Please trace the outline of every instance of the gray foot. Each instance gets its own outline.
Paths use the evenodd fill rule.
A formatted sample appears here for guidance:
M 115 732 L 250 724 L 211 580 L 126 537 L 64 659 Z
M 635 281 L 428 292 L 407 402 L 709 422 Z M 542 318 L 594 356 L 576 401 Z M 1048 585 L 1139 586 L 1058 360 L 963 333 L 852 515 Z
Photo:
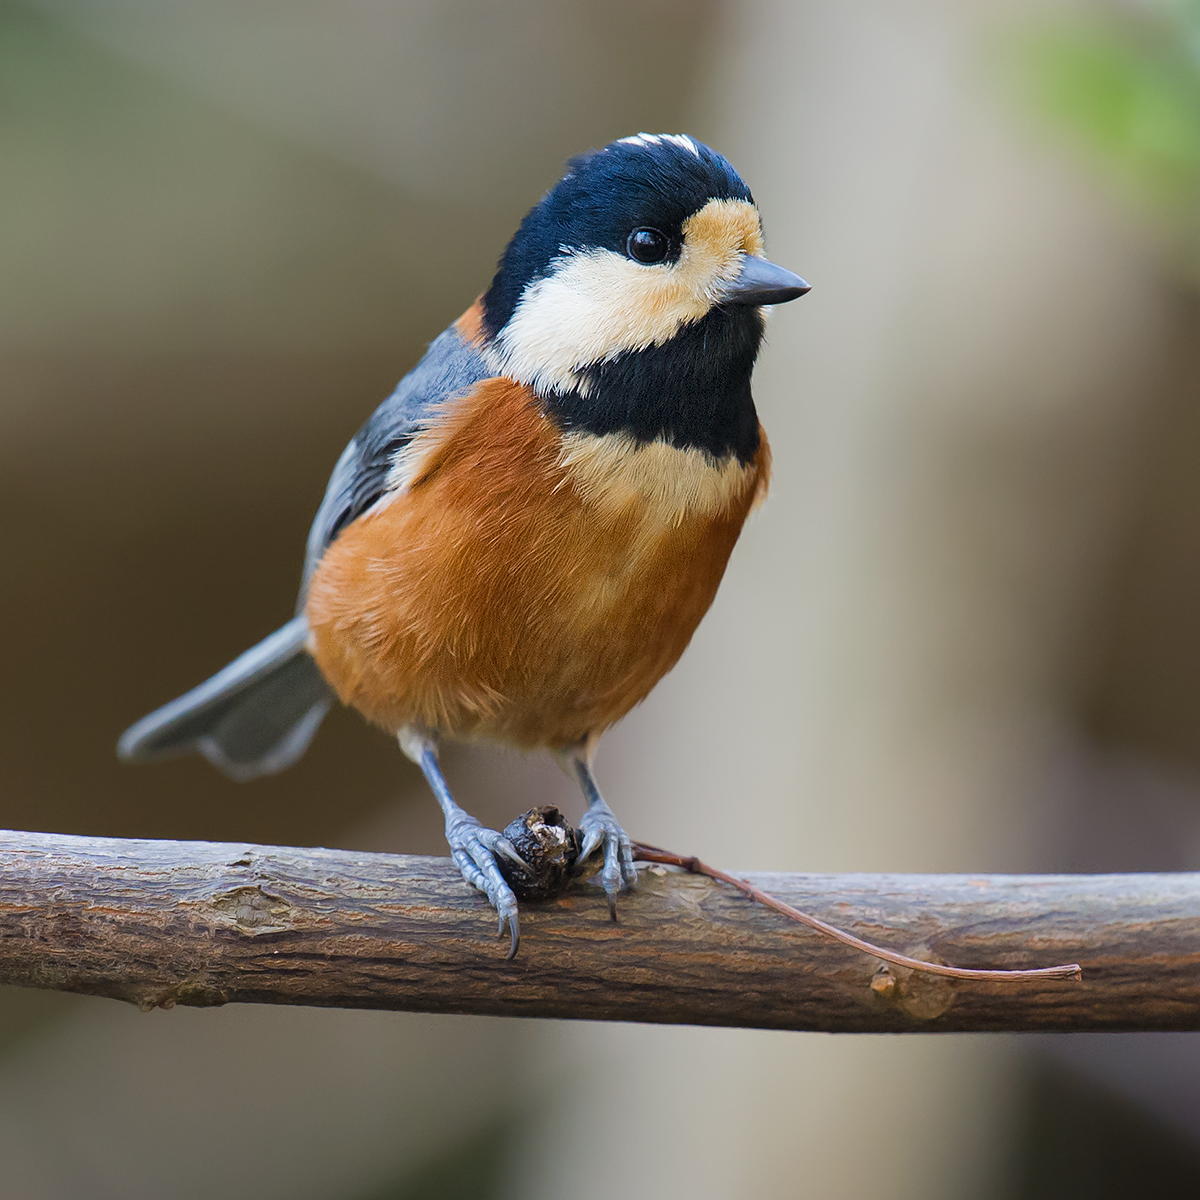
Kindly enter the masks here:
M 498 914 L 500 935 L 508 923 L 511 933 L 510 959 L 516 955 L 519 943 L 518 908 L 515 895 L 500 873 L 495 855 L 499 853 L 527 870 L 528 866 L 507 838 L 493 830 L 484 827 L 477 819 L 460 809 L 446 817 L 446 836 L 453 859 L 465 881 L 485 894 Z
M 438 763 L 436 739 L 432 733 L 415 726 L 402 726 L 398 732 L 398 741 L 403 752 L 421 768 L 445 816 L 445 830 L 452 857 L 466 882 L 484 893 L 499 915 L 499 934 L 503 934 L 506 922 L 511 929 L 511 947 L 508 958 L 515 957 L 519 944 L 519 935 L 516 897 L 498 870 L 495 854 L 500 853 L 525 869 L 530 870 L 509 840 L 495 831 L 487 828 L 457 805 L 450 792 Z
M 605 889 L 612 918 L 616 920 L 616 896 L 621 890 L 636 887 L 637 874 L 634 866 L 630 839 L 618 822 L 608 805 L 597 793 L 579 823 L 584 839 L 578 862 L 583 862 L 603 844 L 604 848 L 604 865 L 599 873 L 599 878 Z

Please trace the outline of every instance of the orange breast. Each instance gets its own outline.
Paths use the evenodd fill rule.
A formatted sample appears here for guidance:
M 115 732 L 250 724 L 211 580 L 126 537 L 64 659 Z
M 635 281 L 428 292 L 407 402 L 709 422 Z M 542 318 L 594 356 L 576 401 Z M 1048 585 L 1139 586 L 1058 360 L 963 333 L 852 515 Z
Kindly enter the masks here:
M 630 710 L 677 660 L 711 603 L 748 510 L 766 481 L 769 457 L 764 437 L 756 462 L 709 481 L 690 450 L 677 460 L 660 445 L 641 452 L 621 439 L 565 440 L 526 388 L 507 380 L 493 378 L 453 405 L 436 429 L 421 435 L 412 451 L 413 474 L 406 490 L 348 527 L 327 551 L 312 581 L 307 607 L 316 661 L 344 701 L 390 732 L 412 722 L 454 737 L 477 736 L 525 746 L 573 744 L 598 733 Z

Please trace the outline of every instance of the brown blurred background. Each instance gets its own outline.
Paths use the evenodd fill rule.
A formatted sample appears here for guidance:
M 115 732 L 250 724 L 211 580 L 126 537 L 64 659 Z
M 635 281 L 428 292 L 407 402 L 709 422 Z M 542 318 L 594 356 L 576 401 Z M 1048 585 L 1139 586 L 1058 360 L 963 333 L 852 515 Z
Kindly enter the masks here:
M 0 692 L 0 823 L 9 828 L 442 852 L 441 818 L 416 774 L 386 738 L 336 712 L 298 768 L 248 787 L 231 784 L 198 759 L 138 770 L 118 765 L 112 747 L 126 724 L 204 678 L 291 614 L 305 533 L 338 451 L 426 345 L 484 287 L 508 234 L 573 153 L 631 132 L 685 129 L 722 149 L 749 180 L 764 213 L 771 256 L 813 281 L 812 296 L 775 314 L 755 388 L 778 464 L 771 500 L 744 535 L 715 608 L 677 671 L 607 740 L 600 764 L 610 801 L 635 835 L 738 868 L 849 870 L 1190 869 L 1200 867 L 1200 316 L 1188 205 L 1148 198 L 1032 94 L 1012 48 L 1057 12 L 1068 29 L 1112 28 L 1113 7 L 863 0 L 297 1 L 0 0 L 0 536 L 4 550 Z M 0 991 L 0 1197 L 327 1198 L 609 1196 L 617 1189 L 706 1196 L 1105 1197 L 1200 1185 L 1200 1046 L 1188 1036 L 853 1038 L 250 1008 L 140 1015 L 110 1002 Z M 450 756 L 450 776 L 469 810 L 498 825 L 536 801 L 579 805 L 551 764 L 475 750 Z

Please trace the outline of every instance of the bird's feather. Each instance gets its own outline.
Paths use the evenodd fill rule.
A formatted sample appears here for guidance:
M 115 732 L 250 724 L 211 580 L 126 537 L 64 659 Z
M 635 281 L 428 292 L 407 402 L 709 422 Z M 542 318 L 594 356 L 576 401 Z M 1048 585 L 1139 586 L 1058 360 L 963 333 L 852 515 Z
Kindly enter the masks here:
M 338 459 L 308 537 L 303 579 L 297 610 L 302 611 L 311 577 L 327 548 L 348 525 L 393 491 L 399 490 L 404 482 L 395 470 L 398 460 L 437 407 L 468 391 L 475 383 L 493 373 L 474 346 L 454 325 L 437 337 L 418 364 L 400 382 L 393 393 L 375 410 Z
M 305 751 L 334 697 L 306 649 L 309 632 L 306 618 L 298 616 L 195 688 L 137 722 L 121 737 L 117 751 L 125 761 L 154 761 L 196 749 L 231 778 L 244 779 L 277 772 L 292 764 Z
M 242 780 L 276 772 L 294 763 L 306 749 L 334 698 L 308 651 L 309 627 L 302 611 L 309 582 L 325 551 L 349 525 L 403 483 L 396 471 L 397 458 L 412 441 L 434 407 L 465 391 L 490 372 L 470 342 L 452 326 L 432 343 L 424 357 L 373 414 L 339 457 L 308 539 L 298 616 L 205 682 L 139 721 L 123 735 L 118 751 L 125 760 L 146 761 L 197 750 L 230 777 Z
M 327 551 L 314 576 L 307 605 L 314 657 L 340 697 L 390 733 L 410 724 L 451 737 L 479 737 L 527 747 L 572 745 L 598 733 L 629 711 L 677 660 L 712 600 L 743 521 L 768 478 L 769 454 L 764 436 L 750 465 L 656 442 L 642 446 L 622 435 L 564 435 L 532 390 L 501 377 L 483 381 L 442 415 L 435 429 L 418 434 L 420 464 L 404 494 L 357 519 Z

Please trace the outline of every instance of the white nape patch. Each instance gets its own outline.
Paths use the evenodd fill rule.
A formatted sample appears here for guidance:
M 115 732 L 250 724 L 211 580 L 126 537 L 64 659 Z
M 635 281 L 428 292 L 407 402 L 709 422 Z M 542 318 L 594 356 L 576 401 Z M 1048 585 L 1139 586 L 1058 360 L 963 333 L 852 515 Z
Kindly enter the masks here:
M 618 139 L 618 144 L 638 145 L 647 147 L 661 144 L 665 142 L 678 146 L 691 152 L 699 159 L 700 152 L 694 140 L 687 135 L 681 134 L 651 134 L 643 132 L 638 134 Z
M 689 151 L 698 159 L 700 158 L 700 152 L 695 142 L 687 135 L 678 135 L 667 134 L 660 135 L 662 140 L 666 141 L 679 146 Z
M 669 341 L 685 324 L 700 320 L 724 296 L 726 285 L 736 277 L 746 254 L 761 254 L 762 242 L 757 210 L 746 200 L 711 200 L 683 224 L 684 241 L 677 262 L 645 265 L 609 249 L 565 250 L 552 264 L 549 274 L 528 284 L 511 317 L 486 352 L 493 368 L 544 395 L 584 388 L 582 373 L 589 366 Z
M 625 433 L 598 435 L 575 432 L 564 434 L 558 460 L 586 502 L 592 503 L 616 515 L 631 508 L 656 527 L 677 527 L 686 519 L 718 516 L 743 499 L 757 480 L 757 467 L 743 464 L 733 455 L 718 459 L 698 448 L 680 448 L 661 440 L 640 443 Z

